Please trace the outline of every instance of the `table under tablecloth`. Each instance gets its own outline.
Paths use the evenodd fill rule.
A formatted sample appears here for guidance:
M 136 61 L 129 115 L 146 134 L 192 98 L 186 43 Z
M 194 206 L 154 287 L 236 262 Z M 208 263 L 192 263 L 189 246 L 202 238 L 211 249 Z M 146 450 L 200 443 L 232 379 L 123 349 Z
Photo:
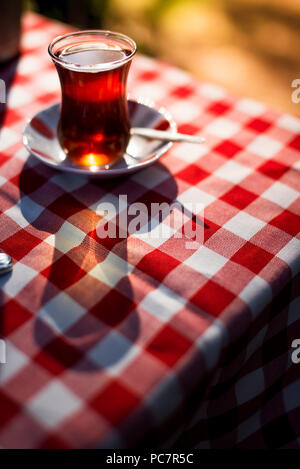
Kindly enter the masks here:
M 182 132 L 206 136 L 205 145 L 177 144 L 154 165 L 127 178 L 104 181 L 91 180 L 58 172 L 44 165 L 27 152 L 22 144 L 21 134 L 27 117 L 60 99 L 60 89 L 55 69 L 47 55 L 47 44 L 56 36 L 68 30 L 65 26 L 32 13 L 24 16 L 21 56 L 0 74 L 8 85 L 8 99 L 0 133 L 0 247 L 14 258 L 13 272 L 0 278 L 0 337 L 6 345 L 6 364 L 0 364 L 0 446 L 4 448 L 175 447 L 226 448 L 300 447 L 300 367 L 291 358 L 293 340 L 300 339 L 300 153 L 300 119 L 270 110 L 263 104 L 250 99 L 233 97 L 217 86 L 198 82 L 187 74 L 165 63 L 138 55 L 133 62 L 129 79 L 130 97 L 144 97 L 168 109 Z M 96 228 L 99 218 L 96 208 L 103 201 L 115 203 L 125 193 L 129 202 L 202 204 L 204 208 L 204 244 L 196 250 L 187 249 L 184 239 L 171 232 L 168 238 L 154 238 L 131 234 L 127 238 L 99 239 Z

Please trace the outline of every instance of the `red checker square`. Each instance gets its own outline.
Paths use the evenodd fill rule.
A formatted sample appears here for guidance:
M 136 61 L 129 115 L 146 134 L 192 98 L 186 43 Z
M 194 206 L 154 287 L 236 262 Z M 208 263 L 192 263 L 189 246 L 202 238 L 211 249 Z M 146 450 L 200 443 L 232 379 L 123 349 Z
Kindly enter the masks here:
M 10 255 L 16 260 L 20 260 L 24 257 L 34 248 L 42 241 L 29 233 L 25 228 L 12 235 L 10 238 L 9 238 L 2 242 L 1 248 Z
M 24 307 L 14 299 L 10 299 L 6 304 L 2 306 L 1 335 L 6 337 L 28 321 L 33 315 Z
M 98 216 L 95 211 L 87 208 L 73 214 L 68 221 L 73 225 L 78 228 L 85 233 L 88 233 L 94 230 L 97 226 L 99 222 L 102 218 L 99 214 Z
M 13 84 L 16 85 L 21 85 L 23 86 L 30 82 L 30 76 L 26 75 L 23 75 L 18 73 L 14 78 Z
M 216 234 L 212 236 L 206 241 L 205 246 L 215 252 L 229 259 L 245 242 L 241 237 L 221 227 L 216 233 Z
M 136 267 L 150 276 L 154 278 L 160 282 L 173 270 L 181 264 L 178 260 L 164 252 L 159 250 L 154 250 L 143 257 Z
M 58 98 L 59 100 L 59 94 L 56 92 L 48 92 L 50 93 L 45 93 L 37 97 L 37 100 L 42 104 L 50 104 L 51 102 L 55 102 Z
M 106 285 L 101 282 L 97 279 L 89 275 L 86 275 L 80 280 L 75 284 L 68 288 L 67 291 L 68 295 L 74 300 L 81 305 L 87 310 L 93 307 L 100 299 L 106 295 L 110 288 Z
M 297 236 L 300 232 L 300 216 L 297 215 L 287 210 L 285 210 L 271 221 L 270 224 L 288 233 L 293 236 Z
M 134 383 L 134 389 L 142 395 L 148 392 L 165 376 L 167 369 L 165 365 L 160 361 L 151 355 L 144 351 L 143 353 L 139 355 L 137 359 L 133 360 L 126 368 L 122 373 L 122 381 L 130 386 Z M 147 370 L 147 373 L 144 371 Z
M 17 415 L 20 411 L 19 405 L 5 394 L 1 391 L 0 392 L 0 428 L 2 428 L 6 425 L 7 425 L 10 420 Z
M 221 227 L 215 223 L 210 220 L 206 218 L 205 217 L 204 236 L 204 243 L 206 243 Z
M 258 168 L 256 170 L 274 179 L 278 179 L 282 177 L 289 169 L 289 167 L 282 164 L 278 162 L 273 160 L 270 160 Z
M 71 260 L 69 256 L 64 255 L 59 259 L 40 273 L 43 275 L 57 287 L 61 290 L 63 290 L 75 283 L 79 280 L 86 275 L 86 272 L 82 269 L 75 263 Z
M 255 245 L 248 241 L 244 246 L 241 247 L 231 259 L 233 261 L 247 268 L 253 272 L 257 274 L 267 265 L 273 257 L 273 255 L 258 246 Z
M 3 126 L 7 126 L 16 124 L 18 121 L 22 119 L 22 115 L 17 111 L 13 109 L 8 109 L 5 114 L 3 122 Z M 2 161 L 2 156 L 1 159 Z
M 90 313 L 100 320 L 106 324 L 112 327 L 116 326 L 119 324 L 132 312 L 136 305 L 132 300 L 126 297 L 116 290 L 111 290 L 108 294 L 90 310 Z
M 38 449 L 71 449 L 71 447 L 63 440 L 61 438 L 54 434 L 49 434 L 46 439 L 45 439 L 38 445 Z
M 255 274 L 251 272 L 246 268 L 234 262 L 228 261 L 218 272 L 214 277 L 214 281 L 223 288 L 237 296 L 249 283 L 253 278 Z
M 257 233 L 251 238 L 251 242 L 256 245 L 260 247 L 273 254 L 277 254 L 291 239 L 291 235 L 276 227 L 271 225 L 272 224 L 267 224 Z
M 14 184 L 20 188 L 20 193 L 27 195 L 32 193 L 36 190 L 44 185 L 47 181 L 47 179 L 39 174 L 34 169 L 28 168 L 10 180 L 14 183 Z
M 139 398 L 125 386 L 117 381 L 113 380 L 103 391 L 90 402 L 90 406 L 110 422 L 115 425 L 119 424 L 137 407 L 140 402 Z
M 212 280 L 209 280 L 194 296 L 191 300 L 192 303 L 196 304 L 199 308 L 215 317 L 219 316 L 219 314 L 235 299 L 235 295 Z
M 5 152 L 0 152 L 0 167 L 4 165 L 11 157 L 12 156 L 4 153 Z
M 139 74 L 139 79 L 143 81 L 151 81 L 157 79 L 159 77 L 159 73 L 157 71 L 151 70 L 146 70 L 148 71 L 144 71 Z
M 20 226 L 13 220 L 10 217 L 3 213 L 3 214 L 0 215 L 1 228 L 0 233 L 0 241 L 2 244 L 3 240 L 8 239 L 15 233 L 19 230 L 20 230 Z M 0 212 L 1 214 L 1 210 L 0 208 Z
M 206 110 L 206 111 L 211 113 L 215 115 L 221 115 L 228 111 L 231 107 L 231 106 L 222 101 L 218 101 L 209 106 Z
M 257 195 L 239 186 L 235 186 L 228 192 L 221 197 L 221 201 L 222 200 L 242 210 L 247 206 L 253 202 L 257 197 Z
M 228 158 L 232 158 L 233 157 L 242 150 L 242 147 L 229 140 L 226 140 L 221 143 L 212 149 L 215 151 Z
M 42 389 L 45 385 L 49 383 L 49 378 L 51 378 L 48 372 L 34 362 L 30 360 L 27 365 L 24 366 L 5 383 L 3 390 L 7 391 L 10 397 L 14 399 L 17 402 L 21 404 L 29 400 Z
M 193 94 L 195 90 L 194 89 L 193 87 L 186 85 L 182 86 L 179 86 L 172 90 L 171 94 L 173 97 L 180 98 L 184 99 Z
M 300 135 L 299 135 L 293 139 L 289 142 L 289 145 L 290 147 L 299 151 L 300 149 Z
M 35 362 L 48 371 L 54 375 L 59 375 L 65 370 L 75 365 L 82 357 L 82 352 L 71 345 L 66 341 L 63 338 L 57 337 L 42 349 L 34 358 Z
M 73 215 L 78 212 L 87 208 L 82 204 L 70 194 L 66 193 L 57 198 L 52 204 L 48 205 L 48 210 L 49 210 L 62 218 L 66 220 Z
M 208 278 L 202 275 L 194 269 L 185 264 L 181 263 L 177 268 L 172 271 L 164 281 L 164 285 L 174 291 L 184 299 L 188 299 L 194 295 L 199 289 L 203 285 L 207 282 Z M 182 310 L 175 315 L 176 319 Z M 190 255 L 191 253 L 194 251 L 190 251 Z
M 180 178 L 192 185 L 196 185 L 197 184 L 202 180 L 211 175 L 209 173 L 198 166 L 194 164 L 191 164 L 178 173 L 177 172 L 176 177 Z
M 252 120 L 246 125 L 246 127 L 259 133 L 262 133 L 266 131 L 271 125 L 271 123 L 262 119 L 257 118 Z
M 212 222 L 218 226 L 222 226 L 228 221 L 232 218 L 239 213 L 239 209 L 222 201 L 221 199 L 220 199 L 213 202 L 205 208 L 205 222 L 208 226 Z
M 179 332 L 193 342 L 202 335 L 211 324 L 213 320 L 208 316 L 199 313 L 199 311 L 197 307 L 189 303 L 189 304 L 178 312 L 171 320 L 170 324 L 175 330 Z
M 148 353 L 152 354 L 154 356 L 162 362 L 171 367 L 175 365 L 186 353 L 190 348 L 192 346 L 192 342 L 190 341 L 181 334 L 169 326 L 165 326 L 155 337 L 148 345 L 146 349 Z
M 111 430 L 110 424 L 91 408 L 83 405 L 82 409 L 76 412 L 72 415 L 59 426 L 59 434 L 63 439 L 67 439 L 68 444 L 72 446 L 72 448 L 91 448 L 98 444 L 105 439 Z M 100 389 L 99 387 L 97 391 L 99 393 Z
M 178 132 L 180 133 L 184 133 L 191 134 L 191 135 L 195 134 L 199 131 L 199 127 L 197 127 L 191 124 L 183 124 L 178 126 Z
M 116 225 L 116 237 L 109 236 L 101 238 L 99 237 L 98 236 L 96 229 L 92 231 L 89 233 L 89 237 L 90 237 L 95 240 L 98 244 L 102 246 L 101 250 L 105 248 L 108 251 L 112 251 L 115 246 L 120 243 L 124 241 L 124 238 L 119 238 L 118 235 L 119 227 Z M 104 230 L 106 230 L 108 225 L 104 225 Z M 110 226 L 112 227 L 113 220 L 110 220 L 111 225 Z

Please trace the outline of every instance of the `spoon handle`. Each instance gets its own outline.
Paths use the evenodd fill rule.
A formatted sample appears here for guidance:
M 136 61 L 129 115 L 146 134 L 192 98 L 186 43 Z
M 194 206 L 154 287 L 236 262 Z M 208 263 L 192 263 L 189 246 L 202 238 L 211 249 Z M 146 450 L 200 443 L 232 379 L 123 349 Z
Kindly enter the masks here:
M 191 135 L 177 133 L 169 131 L 162 131 L 149 128 L 133 127 L 130 131 L 132 135 L 143 137 L 149 139 L 156 139 L 164 141 L 185 142 L 197 144 L 201 144 L 205 142 L 205 139 L 202 137 Z

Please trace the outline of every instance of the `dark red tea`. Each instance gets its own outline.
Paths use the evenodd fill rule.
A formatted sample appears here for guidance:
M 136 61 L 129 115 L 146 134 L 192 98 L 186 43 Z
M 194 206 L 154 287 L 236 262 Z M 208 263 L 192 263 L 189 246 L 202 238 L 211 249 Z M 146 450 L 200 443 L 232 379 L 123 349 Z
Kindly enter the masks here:
M 62 91 L 62 98 L 61 113 L 58 128 L 58 134 L 61 145 L 68 156 L 75 163 L 87 166 L 101 166 L 110 164 L 122 156 L 126 149 L 129 139 L 129 132 L 130 128 L 127 105 L 126 86 L 127 77 L 131 61 L 126 59 L 132 54 L 132 50 L 112 47 L 94 40 L 92 44 L 86 43 L 78 44 L 55 51 L 54 57 L 59 60 L 54 60 L 60 79 Z

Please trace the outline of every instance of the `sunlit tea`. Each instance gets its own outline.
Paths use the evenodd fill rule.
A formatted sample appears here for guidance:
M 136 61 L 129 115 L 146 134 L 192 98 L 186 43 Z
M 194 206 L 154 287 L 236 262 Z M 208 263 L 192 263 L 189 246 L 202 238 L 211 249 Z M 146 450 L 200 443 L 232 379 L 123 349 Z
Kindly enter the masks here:
M 53 41 L 49 48 L 50 53 L 58 71 L 62 90 L 62 97 L 61 112 L 58 127 L 58 136 L 62 147 L 70 160 L 78 164 L 88 166 L 98 166 L 109 165 L 124 155 L 129 139 L 130 124 L 128 116 L 126 86 L 128 73 L 132 57 L 136 50 L 134 42 L 125 36 L 113 33 L 98 31 L 86 31 L 64 36 Z

